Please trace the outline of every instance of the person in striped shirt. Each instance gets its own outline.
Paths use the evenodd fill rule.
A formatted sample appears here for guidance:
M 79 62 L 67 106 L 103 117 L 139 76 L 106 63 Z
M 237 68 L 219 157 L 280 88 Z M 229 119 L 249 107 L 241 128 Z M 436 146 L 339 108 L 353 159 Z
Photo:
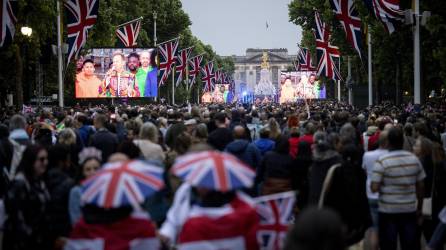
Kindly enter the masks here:
M 388 133 L 388 140 L 389 152 L 378 158 L 373 168 L 372 181 L 371 188 L 373 192 L 379 192 L 379 228 L 380 250 L 396 250 L 398 235 L 400 240 L 401 250 L 416 250 L 419 246 L 419 239 L 417 236 L 417 222 L 421 215 L 421 211 L 423 198 L 423 180 L 426 176 L 421 163 L 415 155 L 407 151 L 403 150 L 404 138 L 402 130 L 398 128 L 391 128 Z

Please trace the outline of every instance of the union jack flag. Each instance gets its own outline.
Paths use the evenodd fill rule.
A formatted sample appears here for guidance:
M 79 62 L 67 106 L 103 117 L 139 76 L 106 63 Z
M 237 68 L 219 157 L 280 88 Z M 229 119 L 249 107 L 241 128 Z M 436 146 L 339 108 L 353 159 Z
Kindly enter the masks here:
M 333 46 L 330 42 L 330 32 L 329 28 L 321 19 L 318 13 L 315 11 L 316 31 L 314 32 L 316 40 L 317 59 L 318 61 L 317 72 L 318 76 L 325 76 L 332 79 L 337 80 L 341 80 L 340 69 L 340 53 L 337 46 Z
M 216 70 L 215 73 L 215 83 L 222 83 L 222 78 L 223 74 L 222 76 L 223 72 L 220 70 Z
M 164 187 L 162 176 L 163 170 L 158 167 L 139 160 L 128 162 L 107 163 L 103 168 L 90 178 L 83 182 L 82 187 L 82 192 L 81 201 L 85 204 L 94 204 L 103 208 L 115 208 L 127 205 L 131 205 L 136 208 L 143 202 L 145 198 Z
M 116 34 L 119 39 L 124 46 L 127 47 L 135 47 L 137 44 L 136 40 L 137 40 L 140 31 L 141 25 L 142 17 L 139 18 L 131 21 L 121 25 L 116 29 Z
M 11 43 L 12 42 L 15 31 L 15 25 L 17 21 L 15 14 L 17 3 L 16 1 L 6 0 L 2 0 L 0 8 L 0 12 L 2 16 L 0 21 L 1 26 L 0 33 L 0 47 L 2 47 Z
M 202 80 L 204 84 L 204 91 L 206 92 L 215 90 L 214 89 L 215 84 L 216 78 L 215 80 L 215 75 L 213 67 L 213 63 L 214 62 L 210 61 L 202 69 L 202 73 L 203 75 Z
M 297 58 L 297 71 L 315 71 L 315 67 L 313 66 L 312 61 L 311 55 L 309 49 L 305 48 L 299 46 L 300 49 Z
M 176 54 L 178 47 L 179 42 L 179 38 L 176 38 L 169 41 L 164 42 L 159 45 L 158 46 L 159 54 L 161 55 L 159 67 L 159 71 L 161 75 L 160 81 L 159 82 L 159 86 L 164 85 L 173 67 L 176 62 L 177 58 Z
M 178 52 L 179 56 L 177 58 L 176 72 L 178 73 L 178 77 L 176 83 L 176 85 L 177 87 L 184 77 L 185 78 L 187 67 L 187 63 L 192 50 L 192 47 L 188 47 L 190 48 L 183 49 Z
M 264 196 L 256 198 L 256 209 L 260 219 L 259 228 L 257 232 L 257 239 L 261 249 L 270 250 L 278 250 L 283 249 L 283 245 L 288 229 L 288 225 L 293 221 L 293 210 L 295 199 L 295 193 L 291 191 L 287 192 Z
M 203 57 L 203 55 L 197 55 L 189 60 L 189 64 L 191 68 L 191 69 L 189 72 L 189 77 L 188 82 L 191 87 L 195 81 L 197 75 L 200 73 L 201 69 L 201 64 Z
M 69 63 L 72 58 L 77 56 L 81 49 L 85 44 L 87 39 L 88 31 L 96 23 L 97 19 L 98 12 L 99 6 L 99 0 L 68 0 L 63 3 L 67 11 L 67 27 L 69 50 L 67 63 Z
M 362 48 L 362 43 L 361 20 L 359 16 L 359 12 L 355 8 L 353 0 L 330 0 L 330 3 L 335 14 L 337 19 L 339 20 L 342 25 L 346 35 L 347 40 L 350 44 L 358 53 L 361 58 L 362 56 L 361 50 Z
M 382 22 L 382 23 L 389 34 L 393 33 L 395 30 L 395 26 L 399 25 L 404 19 L 404 15 L 399 6 L 400 0 L 364 0 L 365 3 L 370 12 L 374 14 L 377 19 Z

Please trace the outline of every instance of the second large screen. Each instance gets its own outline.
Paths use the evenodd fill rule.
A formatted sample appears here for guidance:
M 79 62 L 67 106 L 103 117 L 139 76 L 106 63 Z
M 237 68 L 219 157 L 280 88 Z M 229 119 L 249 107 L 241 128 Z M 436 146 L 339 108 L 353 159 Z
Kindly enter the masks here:
M 76 98 L 110 98 L 112 97 L 123 98 L 156 97 L 158 93 L 158 70 L 156 62 L 156 50 L 152 48 L 121 49 L 111 48 L 96 48 L 88 51 L 88 53 L 77 61 L 76 66 L 75 94 Z

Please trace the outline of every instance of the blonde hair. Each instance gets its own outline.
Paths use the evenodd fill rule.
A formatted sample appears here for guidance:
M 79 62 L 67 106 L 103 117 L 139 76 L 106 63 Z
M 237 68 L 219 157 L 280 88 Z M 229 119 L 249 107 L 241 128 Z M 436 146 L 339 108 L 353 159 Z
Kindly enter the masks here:
M 76 135 L 74 131 L 70 128 L 64 128 L 59 134 L 58 139 L 58 143 L 60 144 L 67 145 L 71 145 L 76 144 Z
M 154 124 L 150 122 L 147 122 L 143 124 L 140 129 L 139 134 L 140 139 L 147 139 L 153 142 L 154 143 L 158 143 L 158 138 L 159 134 L 158 133 L 158 129 Z

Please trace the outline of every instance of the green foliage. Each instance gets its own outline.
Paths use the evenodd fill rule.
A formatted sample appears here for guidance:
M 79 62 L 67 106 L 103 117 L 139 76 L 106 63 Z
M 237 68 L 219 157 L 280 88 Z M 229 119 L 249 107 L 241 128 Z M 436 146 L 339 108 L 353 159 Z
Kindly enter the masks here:
M 373 77 L 378 96 L 383 89 L 390 89 L 395 92 L 395 96 L 401 96 L 403 91 L 413 91 L 413 49 L 412 26 L 403 26 L 391 35 L 387 34 L 382 24 L 369 15 L 367 8 L 361 0 L 355 0 L 355 4 L 360 14 L 364 28 L 369 24 L 372 37 L 373 51 Z M 347 69 L 347 56 L 351 56 L 354 81 L 358 84 L 367 84 L 367 58 L 360 59 L 356 52 L 348 43 L 340 23 L 334 16 L 327 0 L 293 0 L 289 5 L 289 13 L 290 21 L 297 25 L 302 26 L 303 30 L 302 46 L 308 47 L 315 56 L 315 41 L 312 31 L 314 25 L 314 11 L 318 9 L 323 20 L 331 26 L 332 30 L 331 42 L 335 45 L 339 46 L 342 57 L 341 72 L 345 80 Z M 432 12 L 432 16 L 425 27 L 421 27 L 421 69 L 422 89 L 426 90 L 424 94 L 426 96 L 430 90 L 434 89 L 438 92 L 446 77 L 446 63 L 444 59 L 446 55 L 446 24 L 444 16 L 446 16 L 446 6 L 442 1 L 429 0 L 421 2 L 420 11 L 428 10 Z M 411 0 L 401 0 L 401 10 L 411 8 Z M 363 54 L 367 55 L 367 48 L 364 31 L 363 42 Z

